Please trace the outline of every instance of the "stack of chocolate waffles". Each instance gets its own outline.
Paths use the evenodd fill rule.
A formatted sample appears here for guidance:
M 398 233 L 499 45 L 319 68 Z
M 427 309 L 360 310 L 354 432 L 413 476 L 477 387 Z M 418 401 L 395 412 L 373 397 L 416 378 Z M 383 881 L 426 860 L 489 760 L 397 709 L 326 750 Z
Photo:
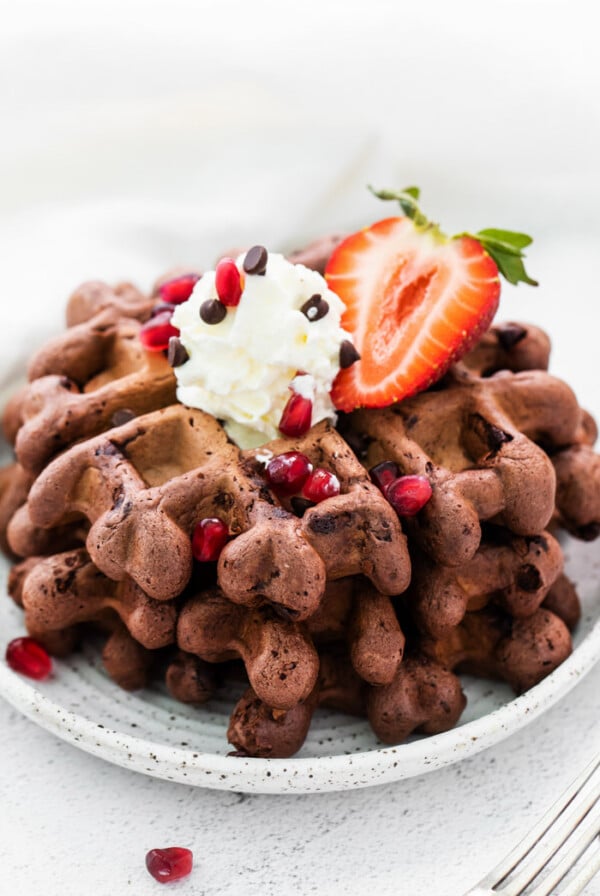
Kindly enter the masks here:
M 506 680 L 517 694 L 535 685 L 568 657 L 580 607 L 573 585 L 564 577 L 562 551 L 553 533 L 559 525 L 585 541 L 600 535 L 600 456 L 592 452 L 597 430 L 567 385 L 547 373 L 549 340 L 538 328 L 513 323 L 492 327 L 475 348 L 433 388 L 390 408 L 343 414 L 336 429 L 322 422 L 301 439 L 281 439 L 250 452 L 232 445 L 216 418 L 177 403 L 174 374 L 164 353 L 144 351 L 138 333 L 159 302 L 127 284 L 113 288 L 97 283 L 82 286 L 68 302 L 66 334 L 46 345 L 30 362 L 28 385 L 5 408 L 4 427 L 17 461 L 0 473 L 0 536 L 4 550 L 18 560 L 10 575 L 9 594 L 24 609 L 26 630 L 57 657 L 75 650 L 90 627 L 104 636 L 103 660 L 108 674 L 123 688 L 137 689 L 160 677 L 175 698 L 194 705 L 206 702 L 228 675 L 246 675 L 247 689 L 232 712 L 228 736 L 234 750 L 249 756 L 285 757 L 301 748 L 315 710 L 322 705 L 367 717 L 378 739 L 397 744 L 413 732 L 436 733 L 454 726 L 466 705 L 458 672 Z M 342 492 L 315 505 L 281 496 L 266 479 L 266 460 L 294 450 L 338 477 Z M 416 516 L 400 519 L 377 485 L 384 470 L 427 477 L 432 498 Z M 220 519 L 229 535 L 217 562 L 195 561 L 191 540 L 199 520 Z

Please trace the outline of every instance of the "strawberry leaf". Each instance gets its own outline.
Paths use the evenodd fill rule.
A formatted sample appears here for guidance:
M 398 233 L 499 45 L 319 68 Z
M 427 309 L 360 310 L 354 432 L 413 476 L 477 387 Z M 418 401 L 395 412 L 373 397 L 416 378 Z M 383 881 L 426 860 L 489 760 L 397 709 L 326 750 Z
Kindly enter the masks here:
M 497 265 L 500 272 L 510 284 L 517 285 L 520 281 L 532 286 L 538 286 L 537 282 L 528 275 L 525 269 L 523 248 L 531 244 L 532 238 L 525 234 L 510 231 L 494 229 L 486 229 L 472 235 L 483 247 L 493 259 Z
M 491 239 L 513 247 L 516 251 L 527 247 L 533 242 L 532 238 L 526 234 L 498 229 L 491 228 L 478 231 L 476 235 L 477 239 Z
M 524 282 L 532 286 L 537 286 L 538 282 L 529 277 L 526 271 L 522 257 L 483 245 L 485 249 L 495 262 L 500 272 L 510 284 L 516 285 L 520 282 Z
M 524 257 L 521 249 L 516 248 L 512 245 L 490 237 L 482 237 L 480 232 L 474 235 L 474 237 L 489 250 L 492 249 L 511 255 L 519 257 Z

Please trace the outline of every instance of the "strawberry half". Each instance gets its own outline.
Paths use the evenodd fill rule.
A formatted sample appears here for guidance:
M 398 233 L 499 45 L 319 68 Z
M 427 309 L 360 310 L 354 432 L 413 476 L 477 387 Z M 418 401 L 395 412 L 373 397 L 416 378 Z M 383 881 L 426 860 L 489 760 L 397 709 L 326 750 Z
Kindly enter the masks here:
M 509 280 L 534 283 L 525 273 L 521 259 L 523 246 L 532 242 L 526 235 L 494 230 L 448 238 L 426 220 L 416 205 L 417 189 L 411 188 L 399 194 L 383 194 L 382 198 L 398 198 L 407 216 L 384 219 L 350 236 L 336 247 L 326 267 L 325 276 L 329 286 L 346 305 L 341 324 L 350 334 L 361 359 L 348 368 L 340 370 L 333 384 L 332 399 L 338 410 L 350 411 L 358 407 L 381 407 L 389 405 L 425 389 L 441 377 L 452 363 L 466 353 L 488 327 L 498 307 L 500 292 L 499 268 L 507 267 Z

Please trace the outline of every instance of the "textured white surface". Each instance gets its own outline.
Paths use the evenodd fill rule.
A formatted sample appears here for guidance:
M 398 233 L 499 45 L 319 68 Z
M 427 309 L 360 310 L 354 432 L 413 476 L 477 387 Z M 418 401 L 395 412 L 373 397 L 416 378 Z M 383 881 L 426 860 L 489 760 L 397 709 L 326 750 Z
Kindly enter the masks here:
M 124 0 L 82 4 L 74 0 L 1 2 L 0 69 L 2 120 L 8 133 L 0 144 L 2 183 L 2 219 L 3 311 L 10 297 L 9 352 L 3 368 L 16 365 L 59 319 L 60 303 L 76 281 L 92 275 L 137 277 L 144 284 L 171 262 L 210 261 L 224 245 L 261 241 L 271 245 L 377 214 L 361 186 L 421 183 L 433 214 L 455 229 L 493 225 L 528 228 L 536 237 L 530 268 L 544 283 L 537 296 L 511 292 L 504 314 L 538 319 L 538 306 L 557 343 L 553 366 L 577 382 L 582 399 L 590 405 L 598 392 L 598 376 L 589 366 L 598 344 L 597 259 L 599 137 L 597 11 L 587 0 L 509 0 L 499 7 L 473 0 L 407 4 L 370 0 L 368 17 L 346 3 L 305 0 L 292 22 L 286 4 Z M 146 849 L 159 845 L 191 845 L 197 853 L 194 875 L 168 891 L 189 896 L 380 894 L 384 896 L 458 896 L 511 847 L 600 746 L 599 666 L 566 699 L 511 739 L 460 765 L 381 789 L 304 797 L 247 797 L 197 790 L 134 775 L 77 751 L 36 727 L 0 701 L 0 893 L 53 896 L 148 894 L 162 892 L 142 868 Z M 312 129 L 296 153 L 295 123 L 310 116 Z M 376 134 L 391 136 L 383 156 L 372 153 Z M 47 303 L 48 319 L 32 314 L 31 299 Z M 61 208 L 39 206 L 34 220 L 26 207 L 39 202 L 62 202 Z M 198 231 L 211 224 L 211 238 L 200 245 Z M 587 896 L 600 896 L 600 879 L 587 887 Z
M 80 752 L 41 730 L 0 701 L 1 757 L 0 892 L 50 896 L 157 894 L 159 885 L 148 877 L 144 867 L 145 851 L 156 846 L 185 845 L 195 851 L 194 875 L 167 891 L 188 896 L 248 896 L 374 894 L 384 896 L 459 896 L 512 847 L 585 765 L 600 746 L 598 703 L 600 669 L 598 665 L 567 699 L 507 741 L 459 765 L 404 782 L 370 790 L 306 796 L 247 796 L 194 789 L 129 773 Z M 600 878 L 589 885 L 585 896 L 600 896 Z

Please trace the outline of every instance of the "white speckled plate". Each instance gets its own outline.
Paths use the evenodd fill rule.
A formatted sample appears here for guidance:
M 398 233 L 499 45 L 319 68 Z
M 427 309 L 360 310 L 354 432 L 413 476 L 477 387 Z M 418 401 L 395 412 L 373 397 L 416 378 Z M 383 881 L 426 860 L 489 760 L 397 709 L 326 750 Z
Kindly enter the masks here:
M 129 695 L 107 679 L 99 660 L 99 652 L 92 644 L 68 660 L 55 662 L 55 674 L 40 686 L 13 673 L 4 663 L 0 663 L 0 694 L 38 724 L 81 749 L 132 770 L 192 785 L 247 792 L 311 792 L 370 786 L 420 774 L 463 759 L 509 736 L 548 708 L 571 689 L 600 656 L 599 586 L 600 568 L 596 549 L 567 541 L 568 570 L 578 580 L 584 603 L 584 616 L 575 639 L 576 649 L 566 662 L 535 688 L 515 700 L 507 686 L 465 677 L 468 706 L 458 727 L 449 732 L 428 738 L 416 738 L 398 747 L 380 747 L 365 721 L 326 711 L 318 711 L 303 749 L 295 758 L 282 760 L 245 759 L 227 756 L 226 728 L 234 697 L 233 692 L 198 709 L 175 702 L 159 687 Z M 3 642 L 23 633 L 21 613 L 8 599 L 0 601 L 0 628 Z M 3 559 L 1 593 L 4 589 L 8 563 Z

